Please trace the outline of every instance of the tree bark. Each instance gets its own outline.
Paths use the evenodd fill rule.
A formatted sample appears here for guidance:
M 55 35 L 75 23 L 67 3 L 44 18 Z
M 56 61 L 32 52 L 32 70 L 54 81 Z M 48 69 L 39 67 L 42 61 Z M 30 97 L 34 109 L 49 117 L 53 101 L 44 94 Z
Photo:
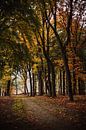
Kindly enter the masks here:
M 10 84 L 11 82 L 12 81 L 8 80 L 7 87 L 7 94 L 5 95 L 10 96 Z
M 35 86 L 35 82 L 34 77 L 35 79 L 34 73 L 32 73 L 33 83 L 33 94 L 32 94 L 34 97 L 36 93 L 35 89 L 36 91 Z
M 62 95 L 62 72 L 60 68 L 59 75 L 59 82 L 60 80 L 59 87 L 59 94 Z
M 63 94 L 65 97 L 65 71 L 63 69 Z
M 27 78 L 25 78 L 24 81 L 24 92 L 25 96 L 27 93 L 29 96 L 27 85 Z
M 42 96 L 43 94 L 43 83 L 42 76 L 42 72 L 39 68 L 38 73 L 38 83 L 39 91 L 39 95 Z
M 52 69 L 52 97 L 56 97 L 56 85 L 55 81 L 56 77 L 55 72 L 55 68 L 53 64 L 54 63 L 50 63 L 53 65 L 51 65 Z
M 28 70 L 29 74 L 30 86 L 30 96 L 32 96 L 32 83 L 31 72 L 29 68 Z

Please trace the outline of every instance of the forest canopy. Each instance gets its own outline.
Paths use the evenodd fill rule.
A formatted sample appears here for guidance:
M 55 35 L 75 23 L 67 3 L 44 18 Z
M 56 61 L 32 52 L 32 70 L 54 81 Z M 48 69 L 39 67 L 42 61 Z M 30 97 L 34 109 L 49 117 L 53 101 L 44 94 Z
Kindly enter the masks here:
M 18 78 L 21 77 L 21 86 L 23 86 L 24 94 L 27 94 L 31 96 L 35 96 L 36 94 L 41 95 L 45 94 L 49 96 L 55 97 L 59 94 L 64 95 L 68 95 L 70 100 L 73 100 L 73 95 L 80 94 L 86 94 L 86 22 L 85 24 L 86 18 L 86 0 L 1 0 L 0 3 L 0 94 L 1 96 L 3 91 L 6 95 L 10 95 L 15 89 L 18 94 Z M 29 79 L 29 85 L 27 82 Z

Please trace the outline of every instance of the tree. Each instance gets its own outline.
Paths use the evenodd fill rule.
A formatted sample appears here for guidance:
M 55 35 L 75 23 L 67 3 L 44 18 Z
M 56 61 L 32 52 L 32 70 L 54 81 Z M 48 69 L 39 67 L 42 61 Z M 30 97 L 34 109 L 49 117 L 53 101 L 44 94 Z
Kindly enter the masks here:
M 9 68 L 12 69 L 11 73 L 16 70 L 21 71 L 23 71 L 25 75 L 26 74 L 28 70 L 29 72 L 30 83 L 31 89 L 31 95 L 33 95 L 34 91 L 34 79 L 35 75 L 38 75 L 39 87 L 39 91 L 41 96 L 42 95 L 44 90 L 44 83 L 43 85 L 44 78 L 46 83 L 46 77 L 48 77 L 48 83 L 46 84 L 46 88 L 49 92 L 50 97 L 51 96 L 56 96 L 56 75 L 57 65 L 63 74 L 63 85 L 65 80 L 64 78 L 64 74 L 66 71 L 67 84 L 68 88 L 68 92 L 70 100 L 73 100 L 73 93 L 76 93 L 76 86 L 77 68 L 81 69 L 82 64 L 85 64 L 85 61 L 83 57 L 86 53 L 81 53 L 80 47 L 85 45 L 85 27 L 84 18 L 83 20 L 85 10 L 84 1 L 78 0 L 80 1 L 72 0 L 66 1 L 60 0 L 62 1 L 53 0 L 55 1 L 49 0 L 22 1 L 20 0 L 16 1 L 12 0 L 12 1 L 8 0 L 7 2 L 5 1 L 1 1 L 0 9 L 0 20 L 1 18 L 0 24 L 1 28 L 0 29 L 0 42 L 2 43 L 1 47 L 3 51 L 1 51 L 1 62 L 3 61 L 8 64 Z M 65 95 L 65 88 L 66 84 L 62 86 L 63 92 Z M 61 60 L 63 60 L 63 66 L 59 65 Z M 77 61 L 79 61 L 80 59 L 80 65 L 77 66 Z M 80 71 L 78 71 L 79 76 L 80 78 Z M 8 10 L 7 15 L 4 14 L 6 14 L 6 10 Z M 26 81 L 26 77 L 28 76 L 24 76 L 25 78 L 25 83 Z M 33 74 L 33 79 L 32 77 Z M 62 80 L 62 75 L 61 78 Z
M 63 44 L 62 40 L 61 40 L 57 30 L 56 22 L 56 18 L 57 6 L 57 1 L 51 2 L 53 1 L 49 1 L 49 5 L 47 9 L 47 4 L 48 2 L 43 0 L 41 3 L 42 3 L 42 5 L 44 12 L 43 13 L 45 14 L 45 18 L 47 22 L 48 22 L 54 33 L 56 37 L 57 41 L 58 44 L 61 51 L 62 56 L 64 63 L 66 73 L 68 85 L 69 91 L 69 96 L 71 101 L 73 100 L 72 87 L 71 80 L 70 69 L 69 71 L 68 61 L 66 53 L 66 50 L 64 46 L 63 48 Z M 70 29 L 72 17 L 72 9 L 73 5 L 72 7 L 73 1 L 71 1 L 68 3 L 70 8 L 69 9 L 69 13 L 67 23 L 66 27 L 67 25 L 67 29 L 66 32 L 67 30 L 67 35 L 66 40 L 67 38 L 66 42 L 66 46 L 70 41 Z M 52 23 L 51 22 L 50 16 L 51 16 L 52 14 L 54 23 Z M 54 24 L 54 27 L 53 25 Z

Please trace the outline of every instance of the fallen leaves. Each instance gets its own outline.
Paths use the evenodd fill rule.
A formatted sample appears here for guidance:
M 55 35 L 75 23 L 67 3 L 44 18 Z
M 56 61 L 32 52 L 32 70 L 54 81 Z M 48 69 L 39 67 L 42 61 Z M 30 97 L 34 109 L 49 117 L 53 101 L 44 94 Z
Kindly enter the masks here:
M 46 128 L 48 127 L 47 124 L 53 121 L 60 121 L 61 124 L 62 120 L 64 125 L 70 122 L 71 126 L 73 124 L 78 126 L 81 127 L 82 125 L 85 126 L 86 118 L 86 96 L 75 96 L 74 99 L 75 99 L 74 102 L 70 102 L 67 96 L 59 96 L 55 98 L 52 98 L 44 96 L 29 97 L 25 97 L 23 96 L 21 97 L 9 97 L 11 98 L 6 97 L 0 98 L 0 123 L 2 122 L 7 123 L 11 123 L 11 125 L 14 124 L 12 123 L 17 124 L 12 127 L 16 127 L 17 130 L 20 126 L 18 123 L 20 122 L 20 125 L 22 121 L 22 125 L 29 124 L 27 123 L 33 124 L 35 125 L 36 123 L 40 124 L 44 127 Z

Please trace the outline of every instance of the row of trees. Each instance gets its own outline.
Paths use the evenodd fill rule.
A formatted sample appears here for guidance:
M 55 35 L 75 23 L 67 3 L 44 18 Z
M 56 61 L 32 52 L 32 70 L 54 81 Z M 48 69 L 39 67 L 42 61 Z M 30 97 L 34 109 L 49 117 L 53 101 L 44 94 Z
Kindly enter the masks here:
M 64 95 L 68 94 L 71 101 L 73 100 L 73 94 L 85 94 L 86 88 L 86 82 L 85 84 L 86 76 L 86 58 L 85 60 L 86 54 L 85 45 L 86 40 L 86 36 L 85 31 L 86 33 L 85 16 L 85 0 L 68 0 L 70 1 L 62 0 L 33 0 L 35 1 L 29 0 L 17 0 L 19 1 L 11 0 L 7 1 L 2 1 L 0 7 L 0 64 L 0 75 L 1 85 L 4 80 L 7 85 L 7 90 L 12 83 L 16 78 L 19 73 L 23 77 L 24 83 L 24 94 L 28 93 L 27 79 L 27 75 L 29 75 L 30 89 L 30 95 L 33 96 L 36 94 L 36 84 L 38 81 L 38 89 L 39 95 L 43 95 L 45 93 L 50 96 L 55 97 L 57 93 L 56 94 L 57 88 L 59 93 Z M 59 80 L 57 80 L 57 75 L 59 75 Z M 14 79 L 11 78 L 14 74 Z M 9 79 L 11 83 L 9 86 Z M 59 82 L 59 85 L 56 84 Z M 9 96 L 9 91 L 8 94 Z

